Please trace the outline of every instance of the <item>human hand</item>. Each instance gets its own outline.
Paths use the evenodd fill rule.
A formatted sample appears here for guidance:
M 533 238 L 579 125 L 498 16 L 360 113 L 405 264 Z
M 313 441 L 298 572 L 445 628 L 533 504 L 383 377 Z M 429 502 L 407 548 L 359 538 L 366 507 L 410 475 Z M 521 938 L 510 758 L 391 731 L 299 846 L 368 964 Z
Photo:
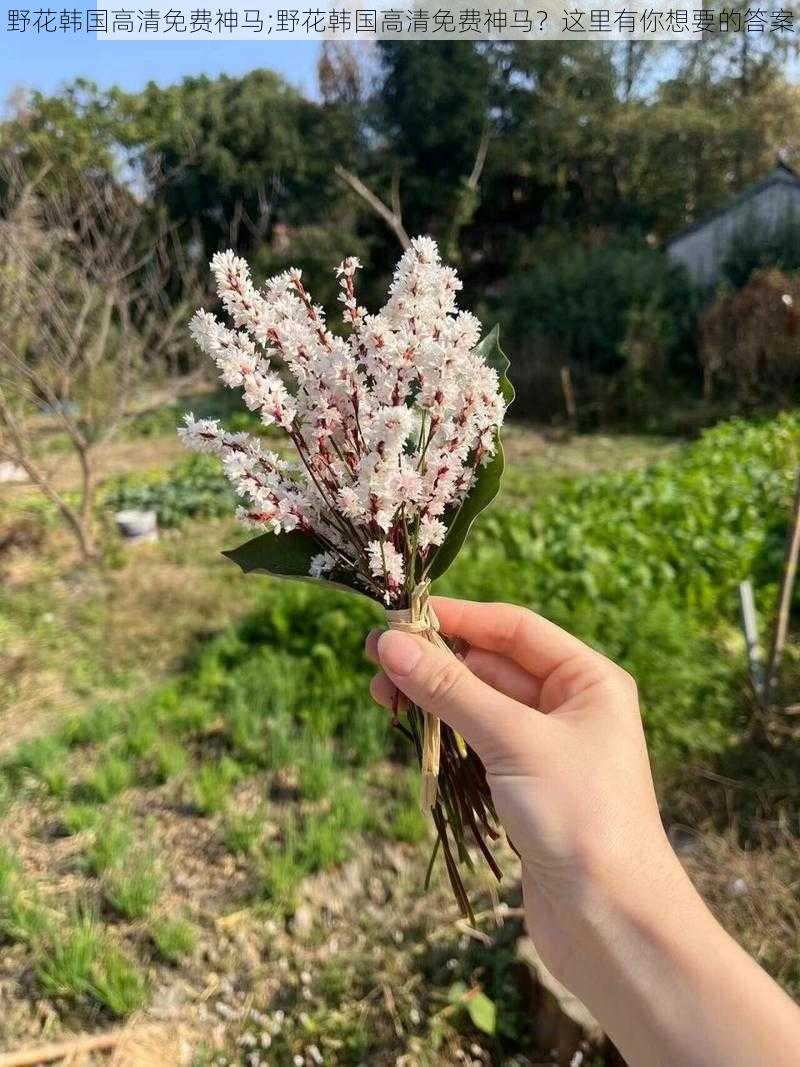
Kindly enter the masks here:
M 465 641 L 470 647 L 462 661 L 451 657 L 419 637 L 393 631 L 369 634 L 366 654 L 384 669 L 373 680 L 371 691 L 376 702 L 391 708 L 395 688 L 457 730 L 481 757 L 499 817 L 522 859 L 526 911 L 530 932 L 548 967 L 569 985 L 581 923 L 594 895 L 632 891 L 643 879 L 684 877 L 664 834 L 657 807 L 633 679 L 619 667 L 555 625 L 520 607 L 434 598 L 443 634 Z
M 468 643 L 469 649 L 460 661 L 417 636 L 395 631 L 369 634 L 366 654 L 382 668 L 370 687 L 376 702 L 391 708 L 395 689 L 457 730 L 481 757 L 498 814 L 520 855 L 527 926 L 545 964 L 592 1010 L 632 1067 L 789 1067 L 800 1062 L 800 1014 L 795 1005 L 719 926 L 705 907 L 669 846 L 659 815 L 633 679 L 618 666 L 545 619 L 518 607 L 434 598 L 443 633 Z

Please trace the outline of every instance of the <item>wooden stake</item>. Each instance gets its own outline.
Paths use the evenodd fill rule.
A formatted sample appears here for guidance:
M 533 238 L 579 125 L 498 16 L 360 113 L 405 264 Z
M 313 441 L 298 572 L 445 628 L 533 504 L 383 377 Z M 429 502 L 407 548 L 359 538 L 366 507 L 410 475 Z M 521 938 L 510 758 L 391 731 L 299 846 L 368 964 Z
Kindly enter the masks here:
M 763 699 L 765 707 L 769 706 L 786 641 L 791 605 L 800 553 L 800 470 L 797 477 L 790 527 L 787 539 L 783 570 L 775 629 L 763 688 L 764 692 Z
M 760 701 L 763 691 L 763 669 L 760 656 L 758 626 L 758 622 L 751 580 L 740 582 L 739 589 L 743 632 L 745 638 L 750 679 L 756 694 Z
M 560 371 L 561 383 L 568 423 L 573 430 L 577 428 L 577 409 L 571 375 L 571 371 L 569 366 L 563 365 Z

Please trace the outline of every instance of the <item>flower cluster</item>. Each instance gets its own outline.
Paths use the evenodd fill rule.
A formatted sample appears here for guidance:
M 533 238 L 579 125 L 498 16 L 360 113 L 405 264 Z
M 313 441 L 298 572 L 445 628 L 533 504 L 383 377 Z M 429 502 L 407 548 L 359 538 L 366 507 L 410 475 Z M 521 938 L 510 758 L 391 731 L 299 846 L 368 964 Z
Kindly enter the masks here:
M 323 309 L 313 304 L 296 268 L 276 275 L 260 290 L 254 286 L 248 265 L 230 251 L 215 255 L 210 266 L 232 328 L 200 309 L 189 326 L 194 340 L 216 362 L 225 385 L 242 390 L 245 403 L 268 426 L 279 426 L 293 443 L 299 462 L 292 467 L 250 435 L 226 433 L 216 421 L 187 417 L 181 436 L 190 447 L 215 453 L 245 504 L 237 512 L 248 525 L 276 533 L 298 531 L 315 539 L 321 549 L 310 564 L 313 576 L 345 575 L 388 604 L 398 603 L 425 571 L 446 534 L 448 518 L 469 493 L 477 469 L 492 456 L 505 407 L 497 374 L 476 351 L 481 325 L 473 315 L 455 307 L 460 282 L 454 270 L 442 264 L 435 241 L 420 236 L 399 260 L 384 308 L 372 315 L 357 302 L 355 279 L 360 263 L 351 256 L 337 270 L 348 336 L 335 335 L 327 326 Z

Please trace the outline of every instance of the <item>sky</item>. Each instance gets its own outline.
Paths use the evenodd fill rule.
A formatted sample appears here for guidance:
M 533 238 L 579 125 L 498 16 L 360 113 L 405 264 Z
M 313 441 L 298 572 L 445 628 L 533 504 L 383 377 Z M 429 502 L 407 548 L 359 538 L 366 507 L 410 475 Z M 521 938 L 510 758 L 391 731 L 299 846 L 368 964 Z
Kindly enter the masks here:
M 33 8 L 37 5 L 0 0 L 0 107 L 19 86 L 50 92 L 78 76 L 87 77 L 104 87 L 116 84 L 131 90 L 139 89 L 151 80 L 167 85 L 193 73 L 214 76 L 223 73 L 238 75 L 259 67 L 267 67 L 278 71 L 291 83 L 309 94 L 314 94 L 316 82 L 315 68 L 319 45 L 314 41 L 270 42 L 231 41 L 185 42 L 100 42 L 87 35 L 49 36 L 6 32 L 9 8 Z M 50 4 L 38 6 L 60 9 L 71 5 Z

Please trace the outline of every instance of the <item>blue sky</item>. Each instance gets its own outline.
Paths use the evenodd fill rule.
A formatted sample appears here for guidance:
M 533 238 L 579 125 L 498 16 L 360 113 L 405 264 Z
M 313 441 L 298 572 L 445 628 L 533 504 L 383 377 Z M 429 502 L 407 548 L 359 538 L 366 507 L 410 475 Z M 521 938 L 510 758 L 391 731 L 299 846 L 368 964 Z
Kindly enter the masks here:
M 30 4 L 0 0 L 0 106 L 18 85 L 50 92 L 77 76 L 88 77 L 105 87 L 115 83 L 130 89 L 140 88 L 150 80 L 165 84 L 190 74 L 241 74 L 258 67 L 276 69 L 293 84 L 311 94 L 315 88 L 315 66 L 319 45 L 315 42 L 304 41 L 271 43 L 242 41 L 176 42 L 101 42 L 84 34 L 47 36 L 6 32 L 9 8 L 34 9 L 40 7 L 58 10 L 70 4 Z M 83 8 L 94 6 L 90 0 Z

